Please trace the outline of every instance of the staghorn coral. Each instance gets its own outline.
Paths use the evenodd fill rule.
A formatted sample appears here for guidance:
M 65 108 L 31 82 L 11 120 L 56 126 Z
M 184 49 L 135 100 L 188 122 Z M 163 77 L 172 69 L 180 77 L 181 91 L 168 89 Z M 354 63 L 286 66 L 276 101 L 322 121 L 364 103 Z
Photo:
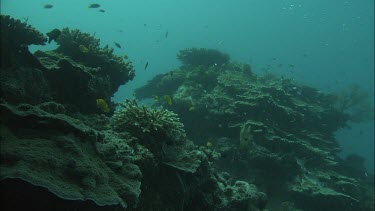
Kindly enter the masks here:
M 149 108 L 143 105 L 143 106 L 138 105 L 136 98 L 132 100 L 126 99 L 125 102 L 119 105 L 123 108 L 113 114 L 113 128 L 117 131 L 127 131 L 136 137 L 140 139 L 151 138 L 156 140 L 175 141 L 180 141 L 184 140 L 186 136 L 183 128 L 183 124 L 179 120 L 176 114 L 172 112 L 165 109 Z
M 77 29 L 71 30 L 65 27 L 61 32 L 61 34 L 56 41 L 60 46 L 54 51 L 66 55 L 77 61 L 82 63 L 86 66 L 95 68 L 100 67 L 100 74 L 104 76 L 109 76 L 111 80 L 112 84 L 111 88 L 114 93 L 117 90 L 119 86 L 134 78 L 135 74 L 135 71 L 131 62 L 124 62 L 123 58 L 119 56 L 113 54 L 114 49 L 106 45 L 102 49 L 100 46 L 100 39 L 96 39 L 90 34 L 81 32 Z M 81 51 L 83 45 L 87 51 Z
M 221 53 L 220 51 L 214 49 L 198 48 L 189 48 L 191 49 L 180 50 L 178 54 L 177 53 L 177 58 L 181 61 L 183 65 L 188 66 L 200 66 L 209 67 L 215 65 L 222 65 L 229 62 L 230 58 L 228 54 Z

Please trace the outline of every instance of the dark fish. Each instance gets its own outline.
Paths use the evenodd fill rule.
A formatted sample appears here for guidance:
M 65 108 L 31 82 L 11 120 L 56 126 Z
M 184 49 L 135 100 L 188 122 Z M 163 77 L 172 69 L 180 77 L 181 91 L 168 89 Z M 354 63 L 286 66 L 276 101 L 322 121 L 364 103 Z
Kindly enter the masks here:
M 29 17 L 25 17 L 21 18 L 23 19 L 25 23 L 27 23 L 29 19 Z
M 103 9 L 101 9 L 98 11 L 104 13 L 106 11 Z
M 145 22 L 144 24 L 145 28 L 147 25 Z
M 47 33 L 48 39 L 49 37 L 48 43 L 51 43 L 52 40 L 55 40 L 55 42 L 57 38 L 61 35 L 61 31 L 58 29 L 53 29 L 53 30 Z
M 148 66 L 149 63 L 147 61 L 144 68 L 146 70 Z
M 116 42 L 114 42 L 114 43 L 116 47 L 121 49 L 122 48 L 120 44 Z
M 100 4 L 91 4 L 87 7 L 90 8 L 99 8 L 100 6 Z
M 43 6 L 45 7 L 43 8 L 48 9 L 53 8 L 53 5 L 51 4 L 47 4 Z
M 169 33 L 168 30 L 165 35 L 165 38 L 167 38 Z

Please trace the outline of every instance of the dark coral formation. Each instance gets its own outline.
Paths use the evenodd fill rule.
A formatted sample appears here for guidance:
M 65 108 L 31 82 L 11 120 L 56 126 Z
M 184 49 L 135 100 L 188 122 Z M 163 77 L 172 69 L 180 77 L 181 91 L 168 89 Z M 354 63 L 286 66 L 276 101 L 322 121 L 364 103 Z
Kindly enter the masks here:
M 51 103 L 48 105 L 33 106 L 28 104 L 21 104 L 17 106 L 1 103 L 0 108 L 2 114 L 1 135 L 1 180 L 8 179 L 20 179 L 28 182 L 35 186 L 44 187 L 59 197 L 66 200 L 90 200 L 101 206 L 108 205 L 117 205 L 124 207 L 135 204 L 140 194 L 140 179 L 142 175 L 138 167 L 130 162 L 122 164 L 126 170 L 114 169 L 98 156 L 95 149 L 96 142 L 107 141 L 116 137 L 102 135 L 84 124 L 79 120 L 72 118 L 62 113 L 53 114 L 47 111 L 64 111 L 62 105 Z M 127 174 L 118 174 L 120 170 Z
M 126 62 L 120 57 L 113 54 L 113 50 L 106 45 L 103 49 L 99 45 L 101 41 L 86 33 L 83 33 L 78 30 L 63 29 L 60 35 L 55 39 L 60 46 L 55 50 L 46 52 L 40 51 L 31 54 L 28 49 L 28 45 L 35 44 L 44 44 L 47 40 L 45 36 L 30 26 L 18 20 L 13 19 L 8 16 L 1 16 L 2 23 L 1 25 L 2 57 L 1 82 L 1 96 L 9 102 L 18 103 L 27 103 L 36 104 L 51 100 L 63 104 L 68 112 L 95 113 L 104 113 L 96 104 L 96 99 L 102 99 L 109 105 L 108 114 L 114 112 L 114 105 L 111 101 L 111 97 L 117 91 L 118 87 L 133 79 L 136 74 L 130 61 Z M 82 51 L 78 46 L 87 46 L 88 51 Z M 72 93 L 82 93 L 80 95 Z
M 123 58 L 119 56 L 113 54 L 114 49 L 106 45 L 102 48 L 100 45 L 100 40 L 95 38 L 89 34 L 81 32 L 77 29 L 73 30 L 69 30 L 68 28 L 64 28 L 61 32 L 61 34 L 56 41 L 59 45 L 55 52 L 68 56 L 74 60 L 79 62 L 88 67 L 94 68 L 98 68 L 101 70 L 98 73 L 102 78 L 109 77 L 112 84 L 110 90 L 112 93 L 116 92 L 119 86 L 134 78 L 135 74 L 132 63 L 129 61 L 125 62 Z M 86 52 L 79 48 L 83 46 L 89 50 Z
M 220 65 L 224 64 L 228 62 L 230 58 L 228 54 L 226 54 L 214 49 L 198 48 L 192 48 L 188 49 L 180 50 L 178 54 L 177 53 L 177 58 L 181 61 L 183 65 L 188 66 L 203 66 L 207 68 L 208 67 L 215 65 Z
M 44 35 L 26 23 L 21 21 L 17 19 L 14 19 L 9 16 L 2 15 L 0 17 L 1 29 L 0 33 L 1 41 L 1 68 L 5 68 L 16 65 L 18 66 L 22 64 L 27 63 L 31 64 L 35 66 L 39 66 L 38 61 L 32 57 L 28 50 L 28 46 L 33 44 L 36 45 L 44 45 L 47 39 Z
M 179 114 L 187 132 L 187 136 L 197 144 L 204 144 L 208 141 L 213 144 L 213 149 L 223 156 L 216 162 L 220 169 L 224 169 L 246 181 L 252 181 L 268 194 L 270 201 L 276 199 L 305 210 L 310 210 L 313 206 L 323 210 L 370 210 L 373 199 L 371 195 L 371 181 L 364 180 L 363 176 L 365 171 L 363 167 L 358 171 L 362 173 L 361 177 L 352 175 L 341 169 L 346 169 L 345 164 L 338 156 L 340 148 L 334 136 L 335 131 L 346 126 L 348 121 L 352 120 L 352 116 L 336 106 L 337 102 L 337 97 L 297 83 L 291 80 L 271 75 L 258 76 L 253 74 L 248 66 L 236 63 L 228 63 L 221 66 L 212 66 L 208 67 L 200 66 L 184 67 L 162 75 L 158 75 L 145 86 L 138 89 L 136 93 L 138 97 L 143 98 L 167 94 L 172 96 L 174 104 L 168 108 Z M 279 209 L 284 205 L 278 204 Z M 163 101 L 156 104 L 163 105 Z

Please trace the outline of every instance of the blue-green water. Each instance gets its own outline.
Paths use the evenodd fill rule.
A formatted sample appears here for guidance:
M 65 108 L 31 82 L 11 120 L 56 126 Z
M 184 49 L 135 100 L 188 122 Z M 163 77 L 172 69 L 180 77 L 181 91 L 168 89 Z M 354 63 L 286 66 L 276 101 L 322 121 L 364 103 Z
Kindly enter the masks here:
M 288 0 L 276 1 L 254 0 L 192 0 L 188 1 L 176 0 L 113 0 L 109 1 L 103 0 L 92 1 L 86 0 L 1 0 L 1 14 L 6 14 L 19 19 L 27 18 L 29 23 L 43 33 L 49 32 L 53 29 L 66 27 L 79 29 L 92 34 L 101 39 L 102 44 L 108 44 L 115 48 L 115 53 L 121 55 L 126 53 L 135 66 L 137 76 L 132 82 L 122 86 L 114 97 L 115 102 L 130 96 L 135 88 L 141 86 L 157 74 L 169 71 L 179 66 L 176 56 L 178 50 L 193 47 L 215 48 L 231 55 L 232 60 L 250 63 L 256 73 L 270 72 L 290 77 L 326 92 L 338 91 L 352 84 L 358 84 L 369 93 L 373 102 L 374 89 L 374 1 L 370 0 L 355 1 L 351 0 L 316 1 Z M 351 129 L 346 129 L 338 132 L 337 137 L 343 148 L 343 156 L 353 152 L 366 157 L 366 165 L 369 171 L 374 171 L 374 121 L 366 123 L 353 124 Z M 32 50 L 41 49 L 46 50 L 55 48 L 56 44 L 52 43 L 42 47 L 36 45 Z M 90 3 L 98 3 L 102 6 L 97 9 L 88 9 Z M 53 4 L 53 9 L 43 9 L 44 4 Z M 121 44 L 123 48 L 119 49 L 114 46 L 114 42 Z M 143 65 L 149 61 L 149 67 L 145 71 Z M 98 12 L 102 8 L 106 12 Z

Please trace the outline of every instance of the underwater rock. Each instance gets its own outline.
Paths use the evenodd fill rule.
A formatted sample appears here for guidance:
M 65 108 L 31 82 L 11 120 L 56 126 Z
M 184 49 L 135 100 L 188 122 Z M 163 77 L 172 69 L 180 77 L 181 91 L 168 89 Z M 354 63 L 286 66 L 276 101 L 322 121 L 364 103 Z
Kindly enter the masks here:
M 53 94 L 53 100 L 63 104 L 69 112 L 74 112 L 78 111 L 82 113 L 102 113 L 104 112 L 97 108 L 96 99 L 104 99 L 108 102 L 110 102 L 110 98 L 113 94 L 112 89 L 112 82 L 109 77 L 103 76 L 101 73 L 101 67 L 95 68 L 85 66 L 73 60 L 66 56 L 51 51 L 47 52 L 38 51 L 34 53 L 38 57 L 45 68 L 43 72 L 46 81 L 48 82 L 49 88 Z M 84 93 L 84 95 L 75 95 L 74 92 Z M 113 105 L 110 103 L 110 110 L 114 110 Z
M 38 107 L 26 104 L 15 106 L 1 103 L 0 108 L 2 114 L 1 135 L 1 180 L 18 178 L 35 186 L 47 188 L 52 193 L 65 200 L 87 200 L 95 202 L 99 206 L 111 205 L 123 207 L 136 205 L 140 192 L 140 185 L 139 176 L 134 177 L 129 174 L 118 174 L 109 167 L 98 155 L 95 148 L 95 142 L 99 141 L 99 134 L 79 121 L 63 114 L 52 114 L 42 110 Z M 139 173 L 139 169 L 133 164 L 132 171 Z
M 48 83 L 44 77 L 43 72 L 39 69 L 34 68 L 30 67 L 23 67 L 13 68 L 9 67 L 7 68 L 0 68 L 1 77 L 0 78 L 0 94 L 2 99 L 12 103 L 24 103 L 37 104 L 51 99 L 51 95 L 50 91 L 48 87 Z

